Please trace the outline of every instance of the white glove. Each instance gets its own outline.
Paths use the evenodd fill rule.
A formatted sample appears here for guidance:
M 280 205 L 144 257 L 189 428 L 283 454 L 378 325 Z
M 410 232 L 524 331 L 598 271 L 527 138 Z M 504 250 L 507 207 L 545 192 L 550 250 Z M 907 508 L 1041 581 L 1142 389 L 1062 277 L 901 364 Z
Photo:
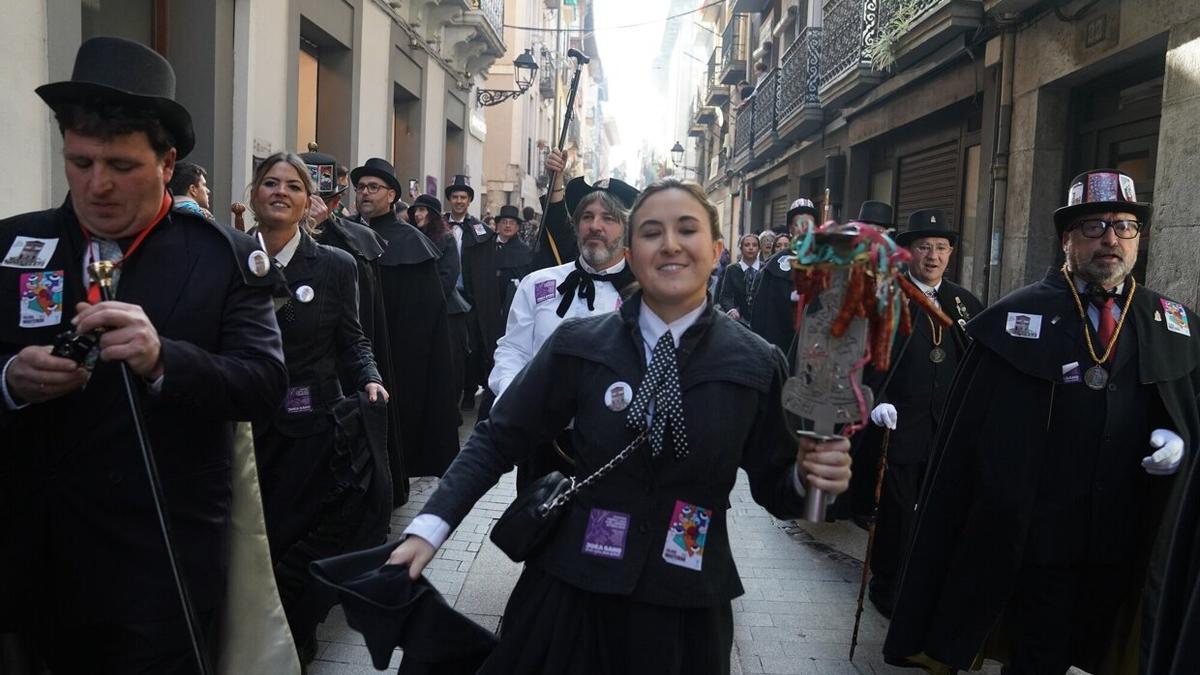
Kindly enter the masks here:
M 870 414 L 871 422 L 877 426 L 885 427 L 895 431 L 898 419 L 898 414 L 895 406 L 889 403 L 881 403 L 872 410 Z
M 1173 475 L 1179 468 L 1184 455 L 1184 441 L 1179 435 L 1172 431 L 1164 429 L 1156 429 L 1151 433 L 1150 446 L 1156 450 L 1150 455 L 1143 458 L 1142 465 L 1148 474 L 1158 476 Z

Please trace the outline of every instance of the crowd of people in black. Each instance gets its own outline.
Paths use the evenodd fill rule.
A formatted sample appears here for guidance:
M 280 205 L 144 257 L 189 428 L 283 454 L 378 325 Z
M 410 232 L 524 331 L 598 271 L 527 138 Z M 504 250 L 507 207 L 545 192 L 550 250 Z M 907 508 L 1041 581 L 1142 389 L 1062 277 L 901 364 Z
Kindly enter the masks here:
M 893 239 L 911 254 L 905 276 L 930 302 L 910 304 L 911 329 L 894 342 L 890 368 L 863 376 L 874 394 L 869 430 L 850 439 L 793 437 L 781 406 L 782 389 L 805 355 L 798 347 L 794 248 L 819 228 L 816 204 L 800 196 L 779 232 L 745 233 L 726 259 L 719 213 L 700 186 L 666 178 L 640 190 L 617 179 L 563 181 L 564 154 L 552 150 L 543 227 L 532 210 L 503 205 L 489 224 L 468 214 L 476 195 L 466 176 L 453 176 L 441 195 L 409 195 L 384 158 L 347 170 L 327 153 L 277 153 L 256 162 L 238 227 L 215 216 L 204 168 L 182 161 L 195 143 L 190 114 L 174 100 L 174 75 L 164 58 L 133 41 L 97 37 L 82 44 L 71 79 L 37 89 L 59 123 L 70 194 L 60 207 L 0 220 L 0 296 L 11 299 L 0 318 L 0 431 L 0 665 L 13 673 L 155 673 L 300 671 L 317 654 L 316 628 L 339 599 L 384 664 L 395 646 L 461 673 L 729 673 L 734 634 L 732 600 L 742 593 L 726 519 L 738 470 L 746 472 L 754 500 L 780 519 L 801 516 L 810 489 L 841 496 L 830 512 L 876 528 L 870 599 L 891 622 L 883 653 L 888 662 L 951 673 L 997 657 L 1011 674 L 1200 672 L 1199 485 L 1193 456 L 1200 434 L 1200 350 L 1190 309 L 1138 284 L 1131 274 L 1150 212 L 1125 173 L 1101 169 L 1076 177 L 1054 218 L 1065 263 L 987 308 L 971 291 L 947 279 L 958 234 L 938 210 L 915 211 Z M 521 495 L 497 526 L 525 564 L 495 638 L 441 604 L 420 574 L 479 498 L 514 466 Z M 388 544 L 389 515 L 423 475 L 442 479 L 419 515 Z M 855 219 L 863 227 L 893 228 L 892 207 L 869 200 Z M 479 422 L 461 449 L 457 430 L 478 399 Z

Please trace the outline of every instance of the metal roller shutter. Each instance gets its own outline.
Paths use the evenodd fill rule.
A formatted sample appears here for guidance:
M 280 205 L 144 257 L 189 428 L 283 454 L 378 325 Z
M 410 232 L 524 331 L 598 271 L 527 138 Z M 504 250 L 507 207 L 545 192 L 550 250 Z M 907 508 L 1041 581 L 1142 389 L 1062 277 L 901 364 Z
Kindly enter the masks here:
M 768 229 L 778 229 L 786 226 L 786 215 L 789 205 L 788 196 L 784 196 L 775 198 L 771 201 L 771 215 Z
M 959 230 L 958 214 L 958 195 L 959 141 L 956 140 L 900 157 L 897 187 L 896 223 L 901 231 L 906 230 L 909 215 L 917 210 L 934 208 L 943 211 L 947 220 L 946 229 Z

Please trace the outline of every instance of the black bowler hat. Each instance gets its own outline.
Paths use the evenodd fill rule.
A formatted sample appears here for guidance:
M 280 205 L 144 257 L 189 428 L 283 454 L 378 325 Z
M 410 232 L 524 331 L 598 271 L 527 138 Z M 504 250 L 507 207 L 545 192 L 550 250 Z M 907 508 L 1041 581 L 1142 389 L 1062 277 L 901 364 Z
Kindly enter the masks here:
M 313 562 L 309 569 L 317 580 L 336 591 L 344 609 L 348 625 L 362 634 L 376 670 L 386 669 L 397 646 L 403 648 L 405 664 L 400 672 L 476 672 L 498 642 L 492 633 L 451 607 L 440 593 L 422 576 L 415 581 L 410 579 L 407 566 L 384 564 L 398 544 L 391 542 L 374 548 Z
M 301 153 L 300 157 L 308 167 L 312 182 L 316 186 L 318 195 L 323 198 L 331 198 L 343 192 L 349 186 L 337 184 L 337 165 L 336 158 L 331 155 L 314 151 Z
M 1055 210 L 1054 217 L 1056 230 L 1060 238 L 1074 220 L 1084 215 L 1107 212 L 1131 212 L 1143 223 L 1149 219 L 1152 206 L 1148 203 L 1137 201 L 1134 181 L 1128 174 L 1114 169 L 1100 169 L 1082 173 L 1074 178 L 1068 191 L 1067 205 Z
M 54 111 L 65 105 L 119 104 L 127 107 L 154 110 L 166 130 L 171 134 L 178 159 L 186 157 L 196 144 L 191 117 L 185 108 L 175 101 L 176 78 L 172 67 L 162 56 L 140 43 L 116 37 L 95 37 L 85 41 L 79 47 L 70 80 L 47 84 L 37 88 L 36 92 Z
M 623 205 L 626 210 L 630 209 L 641 193 L 636 188 L 618 179 L 599 179 L 595 184 L 589 185 L 583 177 L 577 177 L 568 182 L 565 188 L 565 200 L 568 213 L 573 215 L 580 202 L 590 193 L 598 191 L 605 191 Z
M 350 180 L 353 185 L 357 186 L 359 178 L 363 176 L 372 176 L 382 179 L 395 193 L 395 197 L 392 201 L 393 204 L 400 199 L 402 188 L 399 180 L 395 177 L 392 165 L 384 159 L 378 157 L 367 159 L 363 166 L 358 167 L 350 172 Z
M 918 239 L 927 238 L 944 238 L 949 240 L 951 246 L 957 245 L 958 233 L 945 228 L 946 220 L 944 214 L 938 209 L 925 209 L 913 212 L 909 217 L 907 229 L 895 236 L 895 242 L 901 246 L 908 246 Z
M 470 200 L 474 200 L 475 194 L 474 190 L 469 183 L 469 177 L 465 175 L 455 175 L 444 191 L 445 197 L 448 201 L 454 192 L 461 191 L 467 192 Z
M 433 213 L 441 214 L 442 204 L 434 195 L 422 194 L 417 196 L 413 202 L 406 210 L 409 222 L 415 225 L 416 221 L 413 215 L 413 210 L 417 207 L 424 207 L 428 210 Z
M 893 209 L 891 205 L 885 202 L 873 200 L 868 200 L 863 202 L 860 208 L 859 216 L 856 220 L 885 228 L 890 228 L 894 227 L 894 222 Z
M 495 217 L 496 223 L 505 218 L 509 218 L 515 220 L 519 225 L 522 219 L 520 212 L 515 205 L 503 205 Z

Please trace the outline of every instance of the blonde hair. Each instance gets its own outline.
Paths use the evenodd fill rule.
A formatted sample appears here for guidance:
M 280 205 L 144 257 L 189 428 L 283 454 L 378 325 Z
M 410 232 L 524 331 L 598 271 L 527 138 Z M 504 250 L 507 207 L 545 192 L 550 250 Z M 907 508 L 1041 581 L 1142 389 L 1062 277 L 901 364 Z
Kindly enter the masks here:
M 632 233 L 636 229 L 637 213 L 648 198 L 658 193 L 673 189 L 681 190 L 689 195 L 702 206 L 710 220 L 710 231 L 713 241 L 722 239 L 719 213 L 716 207 L 709 201 L 703 188 L 698 183 L 671 178 L 663 178 L 646 187 L 635 202 L 629 213 L 629 225 L 626 229 L 626 245 L 629 246 L 632 240 Z
M 254 207 L 254 195 L 274 165 L 283 162 L 289 164 L 299 175 L 307 196 L 311 198 L 314 192 L 314 187 L 307 165 L 297 154 L 288 152 L 277 152 L 264 159 L 255 170 L 250 184 L 247 189 L 248 196 L 247 203 L 249 208 L 254 215 L 256 221 L 261 221 Z M 321 232 L 310 216 L 306 207 L 305 214 L 299 222 L 300 228 L 311 236 L 315 236 Z

